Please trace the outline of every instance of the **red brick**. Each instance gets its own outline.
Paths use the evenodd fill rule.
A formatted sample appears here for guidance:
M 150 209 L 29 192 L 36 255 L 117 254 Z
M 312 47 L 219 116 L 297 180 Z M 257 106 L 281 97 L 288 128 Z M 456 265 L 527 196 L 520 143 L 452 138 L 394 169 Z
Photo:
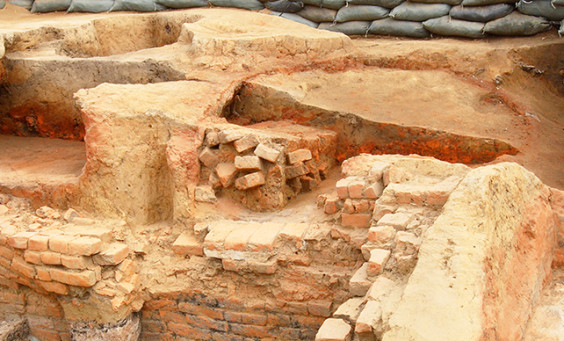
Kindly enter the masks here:
M 191 231 L 186 231 L 179 235 L 179 236 L 173 244 L 172 247 L 173 251 L 177 254 L 184 255 L 191 255 L 202 256 L 204 255 L 203 250 L 203 243 L 198 240 Z
M 147 341 L 173 341 L 174 339 L 172 335 L 171 334 L 155 333 L 145 332 L 143 329 L 140 338 L 140 340 Z
M 216 166 L 215 171 L 223 187 L 229 187 L 233 183 L 237 170 L 233 163 L 221 163 Z
M 292 179 L 301 176 L 308 174 L 309 171 L 307 167 L 302 163 L 298 163 L 298 164 L 290 166 L 286 166 L 284 170 L 285 177 L 288 179 Z
M 62 308 L 59 306 L 57 301 L 51 302 L 40 301 L 34 304 L 28 301 L 26 308 L 26 313 L 28 314 L 42 316 L 52 318 L 61 318 L 63 315 Z
M 58 332 L 52 330 L 35 328 L 36 329 L 30 329 L 30 331 L 31 335 L 36 337 L 37 338 L 42 341 L 60 341 L 59 335 Z
M 228 328 L 228 324 L 224 321 L 220 321 L 205 317 L 201 316 L 190 315 L 186 315 L 186 321 L 191 325 L 200 327 L 213 330 L 227 332 Z
M 29 250 L 36 251 L 47 251 L 48 249 L 48 244 L 49 238 L 48 236 L 40 235 L 36 235 L 32 237 L 31 237 L 28 242 L 28 246 Z
M 211 168 L 215 167 L 218 163 L 219 159 L 211 149 L 207 147 L 205 147 L 199 155 L 199 160 L 207 167 Z
M 24 253 L 24 258 L 27 263 L 35 264 L 38 265 L 42 264 L 40 257 L 40 253 L 38 252 L 26 250 Z
M 223 320 L 224 318 L 223 311 L 219 310 L 212 309 L 208 307 L 187 302 L 182 302 L 178 304 L 178 309 L 183 312 L 193 315 L 200 316 L 205 316 L 217 320 Z
M 243 251 L 246 249 L 247 243 L 251 236 L 261 227 L 260 223 L 249 222 L 249 223 L 237 227 L 225 238 L 224 247 L 227 250 L 232 250 Z
M 68 287 L 65 285 L 61 283 L 55 282 L 49 282 L 37 281 L 38 285 L 42 287 L 44 289 L 49 292 L 55 293 L 59 295 L 68 295 Z
M 71 255 L 86 256 L 90 256 L 97 253 L 101 251 L 102 242 L 99 238 L 91 237 L 81 237 L 73 240 L 68 244 L 68 253 Z
M 341 224 L 346 227 L 355 227 L 362 228 L 366 227 L 366 228 L 370 226 L 371 214 L 365 213 L 367 214 L 358 213 L 360 214 L 354 214 L 342 213 L 342 219 Z
M 68 246 L 71 240 L 72 240 L 76 237 L 73 236 L 61 235 L 54 235 L 56 236 L 51 236 L 49 239 L 49 249 L 56 252 L 63 253 L 68 253 Z
M 264 159 L 273 163 L 276 163 L 281 153 L 281 152 L 273 148 L 267 146 L 261 143 L 255 148 L 254 154 Z
M 265 326 L 245 325 L 243 324 L 231 323 L 230 326 L 232 332 L 236 334 L 250 337 L 255 338 L 262 338 L 260 339 L 271 337 L 277 337 L 276 332 L 271 332 L 272 327 Z
M 40 256 L 42 263 L 49 265 L 60 265 L 61 263 L 61 254 L 53 252 L 41 252 Z
M 144 332 L 155 333 L 160 333 L 164 332 L 165 328 L 165 326 L 161 321 L 155 320 L 144 319 L 141 321 L 143 333 Z
M 333 214 L 337 212 L 339 210 L 340 206 L 340 199 L 336 196 L 328 196 L 325 202 L 324 211 L 327 214 Z
M 50 273 L 52 280 L 60 282 L 66 284 L 76 286 L 85 287 L 89 287 L 93 286 L 96 282 L 96 276 L 95 272 L 90 270 L 86 270 L 78 272 L 77 271 L 56 269 L 51 269 Z
M 186 319 L 185 320 L 185 315 L 177 312 L 171 311 L 160 311 L 159 314 L 160 316 L 162 321 L 167 323 L 170 322 L 185 323 Z
M 292 152 L 289 152 L 287 156 L 288 156 L 288 160 L 290 164 L 295 164 L 304 161 L 311 160 L 312 158 L 312 154 L 310 150 L 308 149 L 299 149 Z
M 113 243 L 108 246 L 100 253 L 93 256 L 93 259 L 96 264 L 104 266 L 107 265 L 116 265 L 120 263 L 128 256 L 130 251 L 127 245 L 122 243 Z
M 8 237 L 7 238 L 7 244 L 13 248 L 20 249 L 27 249 L 28 245 L 28 241 L 30 237 L 34 236 L 36 234 L 33 232 L 20 232 Z
M 167 326 L 168 331 L 173 333 L 176 335 L 188 337 L 189 339 L 196 340 L 206 340 L 211 338 L 211 332 L 197 328 L 184 323 L 169 322 Z
M 20 274 L 28 278 L 33 279 L 35 278 L 36 272 L 34 266 L 30 265 L 27 263 L 22 259 L 18 257 L 15 257 L 12 261 L 11 266 L 10 268 Z
M 0 256 L 1 256 L 7 259 L 12 259 L 14 255 L 14 253 L 13 249 L 7 247 L 1 246 L 0 247 Z
M 252 155 L 248 155 L 246 156 L 236 156 L 234 161 L 235 167 L 239 170 L 257 170 L 257 171 L 262 169 L 261 159 L 257 156 Z
M 267 316 L 267 325 L 274 326 L 288 326 L 292 323 L 290 317 L 286 315 L 272 313 L 268 313 Z
M 3 290 L 0 290 L 0 302 L 4 303 L 17 304 L 21 304 L 21 305 L 25 304 L 25 295 L 23 294 L 18 293 L 12 290 L 5 289 L 1 289 Z
M 83 270 L 87 268 L 88 266 L 92 264 L 89 258 L 81 256 L 80 256 L 61 255 L 61 261 L 62 265 L 66 267 L 66 268 Z
M 235 181 L 235 187 L 239 190 L 246 190 L 263 185 L 267 182 L 263 173 L 259 171 L 260 172 L 255 172 L 244 176 L 239 178 Z
M 372 249 L 371 254 L 368 264 L 367 272 L 369 277 L 371 276 L 373 277 L 378 275 L 382 273 L 391 253 L 389 250 L 381 249 Z
M 332 305 L 332 301 L 319 301 L 317 302 L 309 302 L 307 305 L 309 314 L 316 316 L 327 317 L 331 316 L 332 311 L 331 310 Z
M 352 333 L 352 327 L 347 323 L 341 319 L 331 318 L 326 320 L 325 320 L 323 324 L 316 335 L 315 340 L 319 341 L 349 340 Z
M 246 136 L 234 142 L 234 146 L 238 153 L 241 153 L 252 148 L 256 147 L 259 143 L 255 136 L 251 135 L 246 135 Z
M 280 232 L 284 225 L 280 223 L 269 222 L 260 224 L 260 228 L 258 228 L 248 240 L 248 250 L 257 252 L 260 251 L 273 251 L 275 242 Z
M 165 299 L 158 299 L 156 300 L 152 300 L 145 302 L 144 307 L 143 305 L 143 310 L 155 310 L 159 309 L 162 310 L 170 310 L 175 309 L 177 303 L 173 300 Z
M 242 312 L 225 312 L 225 320 L 238 323 L 255 325 L 264 326 L 267 324 L 267 314 L 258 314 Z

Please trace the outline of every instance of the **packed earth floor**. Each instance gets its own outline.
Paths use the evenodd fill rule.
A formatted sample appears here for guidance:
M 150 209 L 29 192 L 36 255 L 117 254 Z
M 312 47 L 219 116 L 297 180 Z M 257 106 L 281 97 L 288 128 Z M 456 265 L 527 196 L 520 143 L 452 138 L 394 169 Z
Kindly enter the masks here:
M 564 42 L 554 30 L 527 38 L 423 39 L 349 36 L 316 29 L 262 12 L 206 8 L 155 13 L 33 14 L 9 4 L 0 13 L 0 313 L 0 340 L 231 340 L 562 340 L 564 329 Z

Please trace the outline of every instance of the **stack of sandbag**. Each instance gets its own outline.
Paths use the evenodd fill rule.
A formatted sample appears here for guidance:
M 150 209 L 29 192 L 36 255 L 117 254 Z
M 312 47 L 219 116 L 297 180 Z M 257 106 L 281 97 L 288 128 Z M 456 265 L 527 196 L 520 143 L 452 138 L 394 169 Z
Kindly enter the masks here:
M 29 10 L 32 8 L 34 0 L 8 0 L 8 2 L 16 6 L 22 7 L 27 9 Z

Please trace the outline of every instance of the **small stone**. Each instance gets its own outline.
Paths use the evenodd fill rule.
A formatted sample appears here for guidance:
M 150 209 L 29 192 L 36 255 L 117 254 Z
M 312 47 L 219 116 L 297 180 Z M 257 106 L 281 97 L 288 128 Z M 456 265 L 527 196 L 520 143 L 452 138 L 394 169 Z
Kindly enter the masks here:
M 243 135 L 241 131 L 233 129 L 228 129 L 221 131 L 219 134 L 219 142 L 223 144 L 225 144 L 230 143 L 243 137 Z
M 263 159 L 264 159 L 273 163 L 276 163 L 281 153 L 279 150 L 269 147 L 264 144 L 260 143 L 255 149 L 254 154 L 258 156 Z
M 290 164 L 296 164 L 305 161 L 307 161 L 312 159 L 312 154 L 310 150 L 308 149 L 298 149 L 298 150 L 288 153 L 288 160 Z
M 240 190 L 245 190 L 263 185 L 266 183 L 266 180 L 263 173 L 261 172 L 256 172 L 244 176 L 239 178 L 235 181 L 235 187 Z
M 195 188 L 195 201 L 200 202 L 215 203 L 217 200 L 214 189 L 209 185 L 200 185 Z
M 257 146 L 259 143 L 255 136 L 251 135 L 247 135 L 242 138 L 234 142 L 234 146 L 237 151 L 237 152 L 241 153 L 253 148 Z
M 199 155 L 199 160 L 207 167 L 212 168 L 216 166 L 219 162 L 219 159 L 211 149 L 207 147 L 205 147 Z
M 219 164 L 218 164 L 215 170 L 218 177 L 223 187 L 230 187 L 235 179 L 235 177 L 237 170 L 233 163 L 221 163 Z
M 236 156 L 235 159 L 235 167 L 239 170 L 261 170 L 262 166 L 260 158 L 257 156 L 251 155 L 247 155 L 249 156 Z

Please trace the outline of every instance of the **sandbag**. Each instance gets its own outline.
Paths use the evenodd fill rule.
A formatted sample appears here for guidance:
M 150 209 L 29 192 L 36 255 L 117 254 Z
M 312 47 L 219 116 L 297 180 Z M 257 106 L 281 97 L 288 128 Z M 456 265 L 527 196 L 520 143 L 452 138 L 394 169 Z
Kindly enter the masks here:
M 70 12 L 100 13 L 110 11 L 114 4 L 114 0 L 72 0 L 71 4 L 67 11 Z
M 309 5 L 314 6 L 321 7 L 322 5 L 323 0 L 303 0 L 301 1 L 305 4 L 303 5 Z
M 378 6 L 390 9 L 396 7 L 406 0 L 348 0 L 346 5 L 367 5 Z
M 8 0 L 8 2 L 16 6 L 25 8 L 29 10 L 30 8 L 31 10 L 34 1 L 32 0 Z
M 547 30 L 551 27 L 550 22 L 546 19 L 541 17 L 525 15 L 517 11 L 515 11 L 510 14 L 502 18 L 486 23 L 483 32 L 491 34 L 505 36 L 533 35 Z
M 389 16 L 397 20 L 413 21 L 417 21 L 421 22 L 432 18 L 436 18 L 441 17 L 448 14 L 452 6 L 445 4 L 439 4 L 417 3 L 407 1 L 403 3 L 395 8 L 390 12 Z
M 484 22 L 490 21 L 506 16 L 514 10 L 514 6 L 509 4 L 493 4 L 495 5 L 485 6 L 465 7 L 461 5 L 452 7 L 449 14 L 452 18 L 469 21 Z
M 455 36 L 471 38 L 481 38 L 484 36 L 483 32 L 484 24 L 482 23 L 473 22 L 451 19 L 448 15 L 438 18 L 430 19 L 423 22 L 423 26 L 432 33 L 445 36 Z
M 0 9 L 3 9 L 5 6 L 5 0 L 0 0 Z
M 555 6 L 564 6 L 564 0 L 552 0 L 552 5 Z
M 326 8 L 337 10 L 338 10 L 341 8 L 346 6 L 346 0 L 323 0 L 321 4 L 321 7 Z
M 110 12 L 121 11 L 128 11 L 147 12 L 151 12 L 163 10 L 167 9 L 166 7 L 156 3 L 152 0 L 115 0 L 114 4 L 110 10 Z
M 514 3 L 518 1 L 519 0 L 463 0 L 461 4 L 463 5 L 461 6 L 486 6 L 495 4 L 506 3 Z
M 402 21 L 396 20 L 389 18 L 373 21 L 368 30 L 368 34 L 380 35 L 403 36 L 419 38 L 424 38 L 430 36 L 430 32 L 425 29 L 422 23 L 418 22 L 406 21 Z
M 384 18 L 388 16 L 389 10 L 385 8 L 378 6 L 356 5 L 350 5 L 350 6 L 341 8 L 337 13 L 336 18 L 336 22 L 359 21 L 371 21 L 380 19 Z
M 319 24 L 318 28 L 335 32 L 339 32 L 343 33 L 347 35 L 366 35 L 368 29 L 371 23 L 370 21 L 348 21 L 350 22 L 338 23 L 334 24 L 330 23 L 323 23 Z
M 171 8 L 179 9 L 186 8 L 204 7 L 208 6 L 208 0 L 156 0 L 157 3 L 164 6 Z
M 564 20 L 564 6 L 553 6 L 550 0 L 546 0 L 526 1 L 520 0 L 516 5 L 518 10 L 522 13 L 527 15 L 540 16 L 553 20 Z
M 457 5 L 461 4 L 462 0 L 408 0 L 412 2 L 425 3 L 445 4 L 452 5 Z
M 266 7 L 267 8 L 274 11 L 285 13 L 295 13 L 300 11 L 304 7 L 304 3 L 300 1 L 278 0 L 274 1 L 270 1 L 265 3 Z
M 310 6 L 304 6 L 304 9 L 297 13 L 298 15 L 311 21 L 319 23 L 322 22 L 334 22 L 337 12 L 335 10 Z
M 564 36 L 564 20 L 562 20 L 560 24 L 560 29 L 559 27 L 558 33 L 560 37 Z
M 59 11 L 67 11 L 71 3 L 71 0 L 35 0 L 32 6 L 31 11 L 33 13 L 45 13 Z
M 251 10 L 261 10 L 265 8 L 262 2 L 255 0 L 210 0 L 209 3 L 215 6 L 222 7 L 230 7 Z
M 309 26 L 313 28 L 317 28 L 319 24 L 317 23 L 304 18 L 296 14 L 288 13 L 273 12 L 270 14 L 279 16 L 299 23 Z

